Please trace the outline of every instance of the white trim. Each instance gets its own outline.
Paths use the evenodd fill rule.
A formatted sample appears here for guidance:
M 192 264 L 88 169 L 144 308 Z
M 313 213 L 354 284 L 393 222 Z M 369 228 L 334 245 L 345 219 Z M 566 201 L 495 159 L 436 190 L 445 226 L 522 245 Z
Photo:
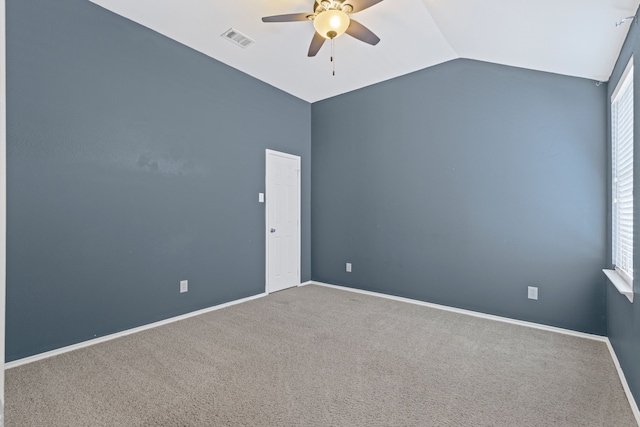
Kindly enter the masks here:
M 170 318 L 138 327 L 112 334 L 89 340 L 57 349 L 16 360 L 5 364 L 5 369 L 9 369 L 48 358 L 79 349 L 115 339 L 178 321 L 246 302 L 267 296 L 266 292 L 256 295 L 232 301 Z
M 317 283 L 312 281 L 307 281 L 302 283 L 301 283 L 297 286 L 300 287 L 306 286 L 309 285 Z
M 617 372 L 627 398 L 637 423 L 640 427 L 640 411 L 635 400 L 627 382 L 627 381 L 616 354 L 608 338 L 606 338 L 606 344 L 609 351 Z
M 422 301 L 408 298 L 401 297 L 375 292 L 324 283 L 311 280 L 312 284 L 332 288 L 373 296 L 380 297 L 393 300 L 432 308 L 491 320 L 543 330 L 562 334 L 599 341 L 606 341 L 607 337 L 570 330 L 537 323 L 508 318 L 469 310 L 446 306 Z
M 620 275 L 618 271 L 614 270 L 607 269 L 602 270 L 609 280 L 616 288 L 620 293 L 626 296 L 632 304 L 634 295 L 633 287 Z
M 618 81 L 617 87 L 615 89 L 611 97 L 611 103 L 615 102 L 619 94 L 624 91 L 633 80 L 633 79 L 626 80 L 627 76 L 633 71 L 634 65 L 634 60 L 633 54 L 627 64 L 623 73 Z
M 298 174 L 297 178 L 298 192 L 298 204 L 297 208 L 298 216 L 297 223 L 298 255 L 298 265 L 297 270 L 299 282 L 301 275 L 301 205 L 301 157 L 299 156 L 273 150 L 269 149 L 265 149 L 265 197 L 266 199 L 264 204 L 265 212 L 265 293 L 269 294 L 269 206 L 269 202 L 270 198 L 268 193 L 269 189 L 268 159 L 269 155 L 274 155 L 298 161 L 297 162 L 297 170 Z

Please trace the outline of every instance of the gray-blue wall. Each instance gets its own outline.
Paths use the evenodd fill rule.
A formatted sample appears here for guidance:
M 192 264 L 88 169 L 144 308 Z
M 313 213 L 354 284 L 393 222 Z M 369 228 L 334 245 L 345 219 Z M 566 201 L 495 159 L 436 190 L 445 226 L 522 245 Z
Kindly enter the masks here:
M 608 335 L 630 388 L 636 400 L 640 399 L 640 367 L 638 363 L 640 359 L 640 298 L 638 298 L 638 286 L 634 283 L 635 302 L 631 304 L 626 297 L 620 294 L 613 285 L 607 284 L 607 319 Z M 640 85 L 639 81 L 640 73 L 640 67 L 637 60 L 640 56 L 640 27 L 633 20 L 626 40 L 611 77 L 608 86 L 608 96 L 605 104 L 609 106 L 608 115 L 610 119 L 610 99 L 632 54 L 634 57 L 634 151 L 634 180 L 636 188 L 640 182 L 640 151 L 636 142 L 640 140 Z M 634 249 L 634 271 L 640 272 L 640 254 L 638 242 L 640 241 L 640 202 L 637 190 L 634 200 Z M 607 148 L 608 161 L 610 165 L 611 139 L 609 131 Z M 607 177 L 607 190 L 611 189 L 611 170 L 609 169 Z M 608 266 L 611 267 L 611 244 L 608 248 Z M 609 235 L 608 242 L 610 242 L 611 218 L 610 208 L 608 226 Z
M 12 360 L 264 291 L 264 205 L 257 203 L 257 193 L 264 190 L 264 148 L 302 155 L 303 280 L 313 279 L 600 334 L 605 333 L 605 292 L 609 288 L 600 270 L 607 262 L 607 210 L 606 87 L 590 81 L 460 59 L 312 105 L 306 103 L 83 0 L 7 0 L 8 205 L 7 360 Z M 632 338 L 631 305 L 610 308 L 618 294 L 609 295 L 611 330 L 623 360 L 640 353 Z M 539 286 L 540 300 L 526 299 L 526 286 Z M 191 291 L 180 296 L 177 281 L 188 278 Z M 344 272 L 345 262 L 353 262 L 353 274 Z
M 7 0 L 7 54 L 8 252 L 6 357 L 8 361 L 265 291 L 264 205 L 258 203 L 258 193 L 264 191 L 265 148 L 302 155 L 302 281 L 310 279 L 310 105 L 285 93 L 84 0 Z M 180 279 L 189 279 L 189 293 L 178 294 Z
M 592 81 L 467 60 L 456 60 L 330 99 L 312 104 L 312 279 L 597 334 L 605 334 L 605 280 L 601 270 L 606 262 L 607 167 L 606 136 L 606 84 L 599 87 Z M 539 286 L 539 301 L 527 300 L 527 286 Z M 345 272 L 345 262 L 353 262 L 353 273 Z

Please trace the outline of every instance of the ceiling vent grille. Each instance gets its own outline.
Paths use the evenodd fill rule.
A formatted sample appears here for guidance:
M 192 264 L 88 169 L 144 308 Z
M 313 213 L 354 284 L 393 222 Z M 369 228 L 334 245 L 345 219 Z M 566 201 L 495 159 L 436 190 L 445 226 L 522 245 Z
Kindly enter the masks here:
M 234 29 L 230 27 L 230 29 L 224 32 L 221 36 L 225 39 L 241 47 L 241 48 L 245 48 L 256 42 L 254 40 Z

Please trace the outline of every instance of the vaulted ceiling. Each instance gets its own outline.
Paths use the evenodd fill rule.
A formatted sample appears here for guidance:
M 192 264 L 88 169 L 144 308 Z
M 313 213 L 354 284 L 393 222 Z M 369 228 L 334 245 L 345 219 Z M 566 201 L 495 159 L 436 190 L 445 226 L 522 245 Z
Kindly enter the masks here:
M 325 43 L 315 58 L 306 57 L 314 31 L 313 22 L 263 23 L 260 19 L 265 16 L 313 11 L 314 0 L 289 0 L 267 1 L 243 0 L 90 0 L 101 6 L 147 27 L 304 100 L 314 102 L 457 58 L 466 58 L 607 82 L 632 20 L 628 20 L 617 27 L 616 22 L 635 14 L 640 0 L 385 0 L 351 16 L 374 32 L 381 40 L 375 47 L 346 35 L 335 39 L 335 77 L 330 62 L 331 43 Z M 231 27 L 254 40 L 254 44 L 243 49 L 219 36 Z

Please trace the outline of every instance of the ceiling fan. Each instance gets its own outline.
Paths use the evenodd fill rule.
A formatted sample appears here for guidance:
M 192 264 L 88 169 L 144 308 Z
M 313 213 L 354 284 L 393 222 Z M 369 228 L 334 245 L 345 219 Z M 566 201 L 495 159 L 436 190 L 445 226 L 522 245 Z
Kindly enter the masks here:
M 284 22 L 313 21 L 314 27 L 316 31 L 312 39 L 308 52 L 309 57 L 315 56 L 327 39 L 333 39 L 345 33 L 359 40 L 374 46 L 381 40 L 373 32 L 363 25 L 349 17 L 350 14 L 356 13 L 368 8 L 383 0 L 314 0 L 314 11 L 310 13 L 299 13 L 262 17 L 262 22 Z

